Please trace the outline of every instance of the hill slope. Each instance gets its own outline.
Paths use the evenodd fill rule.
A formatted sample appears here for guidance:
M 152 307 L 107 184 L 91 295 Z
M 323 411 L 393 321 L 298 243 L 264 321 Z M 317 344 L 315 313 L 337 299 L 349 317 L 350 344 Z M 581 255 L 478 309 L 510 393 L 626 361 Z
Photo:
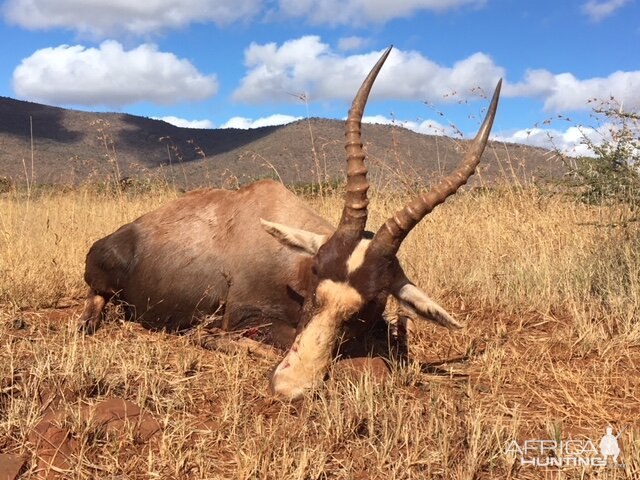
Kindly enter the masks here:
M 266 127 L 250 130 L 228 129 L 193 129 L 177 127 L 162 121 L 125 114 L 82 112 L 0 97 L 0 177 L 5 176 L 17 182 L 25 181 L 25 168 L 31 176 L 31 120 L 33 129 L 34 179 L 36 183 L 79 183 L 87 181 L 99 181 L 121 177 L 160 177 L 189 188 L 201 186 L 231 186 L 264 177 L 278 177 L 287 183 L 304 183 L 343 178 L 345 161 L 343 123 L 337 120 L 309 119 L 278 127 Z M 363 125 L 363 134 L 372 179 L 382 186 L 390 182 L 422 183 L 452 168 L 465 148 L 465 142 L 451 138 L 418 134 L 398 126 L 384 125 Z M 540 174 L 557 175 L 561 170 L 559 163 L 547 152 L 541 149 L 512 144 L 507 145 L 494 143 L 485 152 L 481 177 L 487 182 L 503 176 L 529 179 Z

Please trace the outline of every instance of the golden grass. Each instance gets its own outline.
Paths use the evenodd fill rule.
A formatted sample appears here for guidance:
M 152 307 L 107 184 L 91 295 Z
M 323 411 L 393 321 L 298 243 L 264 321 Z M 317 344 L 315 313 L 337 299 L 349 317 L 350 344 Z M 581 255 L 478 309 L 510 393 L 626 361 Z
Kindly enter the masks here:
M 144 332 L 137 324 L 109 322 L 93 337 L 80 336 L 73 325 L 80 308 L 57 308 L 83 296 L 83 260 L 91 242 L 177 195 L 168 189 L 145 195 L 107 195 L 81 189 L 61 194 L 51 193 L 28 199 L 12 192 L 0 200 L 0 451 L 31 455 L 27 435 L 49 407 L 69 409 L 65 422 L 82 447 L 67 478 L 440 478 L 444 479 L 537 478 L 640 478 L 640 226 L 619 221 L 627 215 L 622 207 L 588 207 L 558 195 L 548 196 L 534 189 L 486 191 L 459 195 L 429 216 L 408 238 L 401 252 L 402 262 L 412 279 L 469 325 L 462 332 L 450 332 L 421 323 L 411 341 L 412 363 L 395 371 L 390 382 L 380 385 L 366 377 L 355 384 L 339 376 L 296 407 L 266 401 L 266 375 L 273 362 L 245 354 L 232 355 L 198 348 L 185 337 Z M 625 467 L 544 469 L 524 466 L 503 452 L 508 441 L 531 439 L 592 439 L 597 443 L 610 423 L 619 432 Z M 91 429 L 74 414 L 79 405 L 115 395 L 137 403 L 160 419 L 164 432 L 146 445 L 137 445 L 132 435 L 113 437 Z M 378 226 L 403 200 L 381 194 L 373 197 L 370 227 Z M 341 206 L 339 195 L 309 200 L 323 215 L 335 221 Z

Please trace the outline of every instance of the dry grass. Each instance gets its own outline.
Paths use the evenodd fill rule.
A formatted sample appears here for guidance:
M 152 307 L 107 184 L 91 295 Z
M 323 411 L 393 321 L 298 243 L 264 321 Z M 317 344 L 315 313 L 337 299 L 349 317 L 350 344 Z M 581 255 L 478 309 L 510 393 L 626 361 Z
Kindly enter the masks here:
M 142 196 L 102 195 L 85 189 L 64 193 L 28 199 L 13 193 L 0 199 L 0 451 L 30 455 L 27 435 L 49 407 L 68 407 L 66 423 L 82 446 L 68 478 L 440 478 L 444 479 L 537 478 L 640 478 L 640 226 L 617 221 L 628 213 L 619 208 L 586 207 L 559 196 L 546 196 L 536 190 L 499 190 L 460 195 L 427 218 L 406 241 L 401 254 L 406 270 L 419 285 L 469 324 L 463 331 L 453 333 L 421 323 L 411 342 L 412 364 L 395 371 L 391 381 L 380 386 L 367 377 L 356 384 L 339 377 L 298 406 L 271 404 L 265 398 L 266 375 L 273 363 L 247 354 L 231 355 L 194 347 L 186 337 L 148 333 L 133 323 L 110 322 L 93 337 L 81 337 L 73 326 L 79 307 L 59 308 L 84 294 L 83 263 L 88 246 L 97 238 L 175 196 L 169 189 Z M 627 426 L 620 438 L 625 468 L 581 468 L 545 469 L 522 466 L 503 452 L 512 439 L 600 439 L 609 423 L 618 431 Z M 164 432 L 146 445 L 137 445 L 132 435 L 117 438 L 92 430 L 73 413 L 82 404 L 117 395 L 137 403 L 160 419 Z M 378 226 L 403 200 L 380 195 L 373 199 L 370 227 Z M 335 219 L 340 211 L 340 197 L 331 196 L 309 200 L 328 218 Z

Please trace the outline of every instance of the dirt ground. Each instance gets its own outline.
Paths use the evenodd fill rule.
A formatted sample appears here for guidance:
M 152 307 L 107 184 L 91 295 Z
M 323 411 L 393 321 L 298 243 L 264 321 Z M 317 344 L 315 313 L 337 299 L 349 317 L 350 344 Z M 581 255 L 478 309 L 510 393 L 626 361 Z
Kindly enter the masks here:
M 93 337 L 79 336 L 74 325 L 81 311 L 80 300 L 70 300 L 65 308 L 21 312 L 3 320 L 4 363 L 1 396 L 5 426 L 0 452 L 22 458 L 21 478 L 220 478 L 275 478 L 271 473 L 276 464 L 290 462 L 287 478 L 348 478 L 338 465 L 349 465 L 350 478 L 382 478 L 390 473 L 389 463 L 404 462 L 401 443 L 387 430 L 371 432 L 372 417 L 355 413 L 354 403 L 371 401 L 357 396 L 368 394 L 382 405 L 412 414 L 396 421 L 415 431 L 435 428 L 444 437 L 420 448 L 422 461 L 390 474 L 394 478 L 616 478 L 638 478 L 640 443 L 640 347 L 581 352 L 566 334 L 567 319 L 533 313 L 515 317 L 473 308 L 457 314 L 469 323 L 464 332 L 452 333 L 420 323 L 411 340 L 411 362 L 395 369 L 388 382 L 368 373 L 360 380 L 335 370 L 326 390 L 293 405 L 276 402 L 266 394 L 267 376 L 274 359 L 244 351 L 210 351 L 194 344 L 191 337 L 150 332 L 133 322 L 120 321 L 116 312 Z M 609 424 L 619 435 L 624 467 L 602 471 L 596 468 L 541 469 L 523 465 L 503 452 L 511 439 L 522 445 L 525 439 L 600 439 Z M 240 429 L 276 438 L 311 421 L 331 430 L 337 420 L 315 403 L 336 402 L 341 414 L 355 424 L 338 429 L 348 437 L 318 444 L 325 450 L 323 468 L 294 469 L 305 457 L 309 439 L 302 435 L 299 451 L 270 451 L 267 464 L 249 466 L 219 442 L 230 435 L 228 429 Z M 138 406 L 158 428 L 150 434 L 140 435 L 140 416 L 114 427 L 93 424 L 86 409 L 114 399 Z M 42 449 L 33 436 L 49 420 L 55 427 L 50 436 L 64 430 L 64 440 L 55 444 L 55 455 Z M 384 455 L 386 468 L 344 457 L 372 456 L 368 450 L 389 442 L 394 445 Z M 166 456 L 171 445 L 179 451 L 178 462 L 148 460 Z M 239 396 L 244 402 L 240 416 L 229 415 Z M 477 465 L 469 465 L 469 453 L 454 452 L 461 445 L 475 454 Z M 354 388 L 356 398 L 340 398 L 346 383 Z M 208 461 L 201 459 L 205 445 L 216 448 Z M 28 403 L 28 418 L 11 418 L 20 410 Z M 42 369 L 57 370 L 44 378 Z M 368 446 L 362 446 L 361 438 L 369 438 Z M 481 440 L 493 445 L 474 445 Z

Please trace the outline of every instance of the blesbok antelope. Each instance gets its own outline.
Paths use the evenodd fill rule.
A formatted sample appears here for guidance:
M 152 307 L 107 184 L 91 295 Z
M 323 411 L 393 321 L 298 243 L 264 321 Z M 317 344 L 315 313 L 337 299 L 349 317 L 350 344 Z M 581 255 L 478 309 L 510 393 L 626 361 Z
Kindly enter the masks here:
M 281 397 L 294 399 L 321 383 L 336 352 L 338 339 L 358 338 L 381 321 L 389 294 L 416 315 L 450 328 L 460 328 L 459 323 L 406 277 L 395 254 L 402 242 L 416 224 L 466 182 L 475 171 L 485 147 L 496 112 L 501 82 L 497 86 L 482 125 L 459 166 L 429 191 L 420 195 L 388 219 L 374 234 L 366 231 L 368 182 L 361 136 L 361 121 L 368 96 L 375 79 L 390 52 L 391 46 L 372 69 L 356 95 L 346 121 L 347 180 L 345 201 L 339 225 L 335 228 L 279 183 L 261 180 L 236 191 L 205 189 L 191 192 L 135 220 L 95 243 L 87 254 L 85 277 L 90 289 L 81 320 L 86 329 L 95 331 L 101 320 L 105 304 L 112 299 L 122 302 L 128 314 L 149 328 L 177 330 L 189 327 L 205 316 L 221 312 L 223 329 L 230 331 L 262 326 L 262 340 L 289 350 L 273 372 L 270 381 L 271 392 Z

